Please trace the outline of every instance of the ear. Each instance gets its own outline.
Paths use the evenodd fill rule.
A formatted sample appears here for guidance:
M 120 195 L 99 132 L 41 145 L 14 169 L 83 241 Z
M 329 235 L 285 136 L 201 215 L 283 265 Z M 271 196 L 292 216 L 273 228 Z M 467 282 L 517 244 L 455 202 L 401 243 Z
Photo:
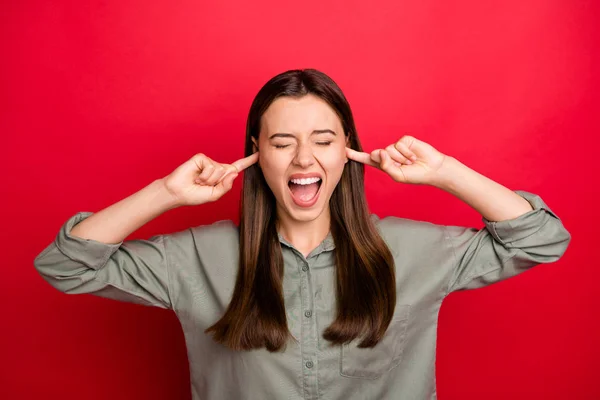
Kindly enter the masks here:
M 255 153 L 259 151 L 258 146 L 257 140 L 253 137 L 251 137 L 251 139 L 253 143 L 253 152 Z M 260 158 L 256 164 L 260 170 L 261 168 L 261 161 Z
M 349 136 L 347 134 L 346 137 L 346 147 L 350 148 Z M 348 158 L 346 154 L 345 156 L 345 164 L 347 163 L 349 159 Z

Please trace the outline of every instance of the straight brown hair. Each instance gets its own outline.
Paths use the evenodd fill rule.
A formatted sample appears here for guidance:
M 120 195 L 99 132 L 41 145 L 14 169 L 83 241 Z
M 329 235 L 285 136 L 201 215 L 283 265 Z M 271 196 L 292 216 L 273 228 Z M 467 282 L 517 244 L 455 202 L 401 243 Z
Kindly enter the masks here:
M 331 224 L 330 229 L 335 245 L 336 293 L 336 318 L 324 332 L 323 337 L 335 345 L 351 342 L 355 338 L 362 337 L 358 347 L 373 347 L 382 339 L 392 319 L 396 302 L 395 266 L 392 254 L 371 220 L 364 190 L 364 165 L 350 159 L 345 165 L 341 178 L 330 199 Z M 214 340 L 234 350 L 250 350 L 264 347 L 271 352 L 284 349 L 288 339 L 292 337 L 288 329 L 282 288 L 283 274 L 283 257 L 276 227 L 276 201 L 258 165 L 254 165 L 245 170 L 240 205 L 240 227 L 239 269 L 232 298 L 223 316 L 204 332 L 213 334 Z M 282 96 L 301 97 L 310 93 L 326 101 L 337 112 L 352 149 L 362 151 L 350 106 L 340 88 L 329 76 L 315 69 L 286 71 L 272 78 L 260 89 L 250 108 L 246 126 L 245 156 L 254 153 L 252 138 L 258 140 L 262 115 L 274 100 Z

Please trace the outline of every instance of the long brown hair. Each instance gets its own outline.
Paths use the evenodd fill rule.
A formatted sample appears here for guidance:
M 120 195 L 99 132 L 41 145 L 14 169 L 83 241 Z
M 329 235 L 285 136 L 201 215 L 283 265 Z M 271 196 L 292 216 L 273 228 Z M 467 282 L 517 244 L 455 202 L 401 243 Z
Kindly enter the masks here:
M 336 345 L 350 342 L 359 336 L 363 338 L 358 347 L 373 347 L 381 340 L 393 316 L 396 300 L 394 261 L 390 251 L 371 220 L 364 191 L 364 164 L 349 160 L 345 165 L 341 178 L 330 199 L 331 224 L 330 229 L 335 245 L 336 293 L 336 319 L 324 332 L 324 338 Z M 271 352 L 281 350 L 291 336 L 287 324 L 282 285 L 283 275 L 283 257 L 276 227 L 277 218 L 275 197 L 268 186 L 259 166 L 255 164 L 245 170 L 240 207 L 240 227 L 239 269 L 232 298 L 222 318 L 204 332 L 213 334 L 214 340 L 234 350 L 248 350 L 264 347 Z M 326 101 L 337 112 L 352 149 L 362 151 L 350 106 L 338 85 L 324 73 L 313 69 L 287 71 L 272 78 L 260 89 L 250 108 L 246 128 L 245 156 L 253 154 L 253 137 L 258 142 L 261 117 L 274 100 L 282 96 L 301 97 L 310 93 Z

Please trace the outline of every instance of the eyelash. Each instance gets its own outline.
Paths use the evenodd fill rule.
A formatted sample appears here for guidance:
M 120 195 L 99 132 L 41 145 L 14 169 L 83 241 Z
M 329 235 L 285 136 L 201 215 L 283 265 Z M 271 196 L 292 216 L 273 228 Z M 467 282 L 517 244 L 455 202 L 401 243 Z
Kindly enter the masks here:
M 327 146 L 331 144 L 333 142 L 317 142 L 318 145 Z M 281 149 L 290 146 L 288 145 L 274 145 L 275 148 Z

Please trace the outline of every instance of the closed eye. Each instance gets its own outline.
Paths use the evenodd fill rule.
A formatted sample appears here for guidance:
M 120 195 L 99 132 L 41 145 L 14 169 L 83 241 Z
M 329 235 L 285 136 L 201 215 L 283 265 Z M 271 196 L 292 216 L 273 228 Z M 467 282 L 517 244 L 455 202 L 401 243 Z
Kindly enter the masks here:
M 317 142 L 317 144 L 323 146 L 327 146 L 331 144 L 333 142 Z M 274 145 L 274 147 L 280 149 L 285 148 L 289 146 L 289 144 L 287 145 Z

